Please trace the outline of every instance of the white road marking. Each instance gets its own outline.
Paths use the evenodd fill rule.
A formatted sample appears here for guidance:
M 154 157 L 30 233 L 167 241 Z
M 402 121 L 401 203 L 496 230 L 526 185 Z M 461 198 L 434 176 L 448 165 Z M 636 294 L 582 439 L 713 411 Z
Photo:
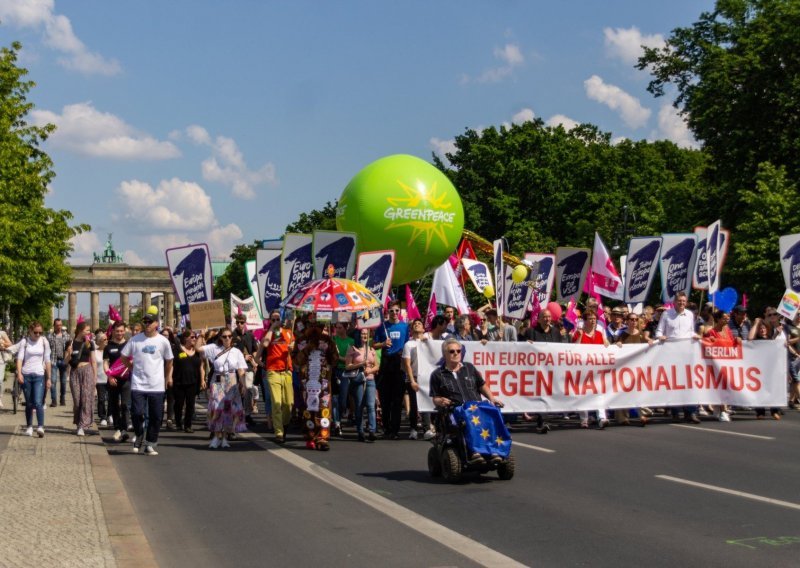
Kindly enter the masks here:
M 550 449 L 537 446 L 523 443 L 516 441 L 512 440 L 512 448 L 518 446 L 546 453 L 555 453 L 555 450 Z
M 800 510 L 800 504 L 780 500 L 739 491 L 692 481 L 665 475 L 656 475 L 655 477 L 661 479 L 708 490 L 736 496 L 796 510 Z
M 265 449 L 271 454 L 324 482 L 334 488 L 358 500 L 392 519 L 483 566 L 518 568 L 526 565 L 412 511 L 386 498 L 300 456 L 288 449 L 276 448 L 254 433 L 244 433 L 237 436 L 251 441 Z
M 721 430 L 710 428 L 699 428 L 693 425 L 671 424 L 671 426 L 676 427 L 689 429 L 701 432 L 706 432 L 729 435 L 752 438 L 754 439 L 771 440 L 775 440 L 775 438 L 773 437 L 757 435 Z

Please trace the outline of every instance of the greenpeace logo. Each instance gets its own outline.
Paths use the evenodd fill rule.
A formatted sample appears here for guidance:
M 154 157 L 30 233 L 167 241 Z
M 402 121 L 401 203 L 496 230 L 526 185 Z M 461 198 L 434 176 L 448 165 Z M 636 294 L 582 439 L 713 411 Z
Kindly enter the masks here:
M 430 209 L 408 208 L 392 207 L 394 208 L 387 208 L 384 212 L 384 218 L 392 220 L 413 220 L 438 223 L 443 223 L 448 224 L 453 223 L 455 217 L 455 213 Z
M 702 344 L 701 346 L 702 352 L 703 359 L 741 359 L 743 358 L 741 345 L 725 346 Z

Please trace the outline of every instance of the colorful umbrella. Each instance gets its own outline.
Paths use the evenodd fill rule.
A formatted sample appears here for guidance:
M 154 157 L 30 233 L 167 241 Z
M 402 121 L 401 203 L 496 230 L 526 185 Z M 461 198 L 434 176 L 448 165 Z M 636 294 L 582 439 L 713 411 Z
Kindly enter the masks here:
M 319 315 L 327 313 L 340 312 L 359 312 L 382 307 L 379 299 L 365 287 L 356 281 L 329 277 L 309 282 L 299 288 L 283 303 L 283 307 L 304 312 L 314 312 Z

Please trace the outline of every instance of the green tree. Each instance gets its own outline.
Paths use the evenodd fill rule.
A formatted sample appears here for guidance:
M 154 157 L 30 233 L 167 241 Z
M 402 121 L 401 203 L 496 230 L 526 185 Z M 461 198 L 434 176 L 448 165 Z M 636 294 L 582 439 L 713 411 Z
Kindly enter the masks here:
M 562 245 L 591 246 L 595 230 L 609 243 L 622 232 L 623 212 L 626 205 L 629 213 L 628 235 L 620 235 L 623 247 L 628 236 L 690 229 L 697 220 L 697 197 L 703 193 L 702 172 L 706 162 L 702 152 L 682 149 L 670 142 L 623 141 L 615 145 L 610 142 L 610 134 L 601 132 L 593 125 L 582 125 L 568 132 L 562 127 L 546 127 L 541 119 L 498 129 L 492 127 L 479 132 L 470 129 L 455 139 L 456 151 L 447 157 L 453 167 L 447 167 L 436 155 L 433 162 L 447 174 L 460 193 L 465 207 L 466 227 L 491 241 L 501 236 L 508 238 L 511 252 L 519 256 L 530 251 L 549 252 Z
M 785 168 L 777 168 L 771 164 L 765 163 L 759 168 L 754 189 L 741 190 L 740 197 L 744 209 L 732 238 L 733 251 L 738 261 L 724 276 L 729 276 L 730 283 L 740 291 L 748 294 L 759 311 L 766 305 L 776 305 L 785 290 L 780 261 L 778 236 L 800 232 L 800 210 L 790 204 L 796 203 L 798 192 L 797 184 L 789 180 Z
M 255 260 L 256 256 L 256 252 L 261 246 L 261 241 L 257 240 L 248 245 L 237 245 L 231 254 L 231 262 L 227 267 L 225 271 L 217 280 L 214 287 L 214 294 L 215 298 L 224 300 L 224 304 L 226 316 L 230 316 L 230 294 L 234 294 L 241 298 L 245 298 L 251 296 L 249 285 L 247 281 L 245 269 L 245 263 L 250 260 Z
M 286 226 L 285 233 L 301 233 L 310 234 L 317 230 L 336 230 L 336 212 L 338 200 L 332 202 L 328 201 L 322 209 L 318 210 L 314 209 L 307 213 L 301 213 L 297 221 Z
M 685 116 L 688 126 L 710 155 L 713 166 L 707 171 L 714 190 L 708 200 L 707 221 L 721 217 L 725 223 L 732 223 L 745 205 L 738 198 L 740 189 L 753 186 L 760 164 L 767 161 L 784 168 L 789 179 L 797 181 L 800 171 L 800 3 L 795 0 L 718 0 L 713 11 L 702 13 L 693 26 L 674 29 L 662 48 L 646 48 L 636 67 L 653 74 L 648 90 L 658 97 L 678 91 L 673 104 Z
M 28 94 L 35 84 L 24 79 L 28 71 L 16 65 L 21 45 L 16 42 L 0 50 L 0 310 L 10 316 L 12 329 L 18 329 L 31 319 L 42 318 L 49 319 L 49 308 L 60 300 L 60 293 L 70 284 L 71 272 L 66 260 L 72 249 L 69 239 L 81 231 L 90 229 L 85 225 L 70 226 L 72 215 L 69 211 L 48 209 L 44 203 L 49 184 L 55 175 L 52 160 L 39 147 L 56 128 L 52 125 L 40 127 L 30 125 L 25 121 L 27 116 L 35 106 L 26 99 Z

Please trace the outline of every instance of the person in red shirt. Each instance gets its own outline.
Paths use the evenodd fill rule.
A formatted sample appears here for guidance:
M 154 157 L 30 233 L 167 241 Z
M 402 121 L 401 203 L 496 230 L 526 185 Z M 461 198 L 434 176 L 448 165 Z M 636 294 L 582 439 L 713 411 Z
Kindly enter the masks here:
M 713 312 L 713 326 L 706 330 L 702 340 L 704 344 L 711 344 L 721 347 L 731 347 L 737 344 L 741 344 L 741 338 L 734 338 L 729 327 L 730 319 L 730 314 L 718 309 Z M 714 408 L 714 415 L 720 422 L 731 422 L 729 411 L 726 405 L 721 405 Z
M 572 338 L 572 342 L 578 344 L 601 345 L 609 346 L 609 343 L 605 333 L 597 327 L 598 316 L 595 310 L 591 308 L 587 308 L 583 313 L 581 317 L 584 323 L 583 328 L 575 331 Z M 602 430 L 609 424 L 605 409 L 597 409 L 598 424 L 598 428 Z M 588 429 L 588 411 L 580 411 L 579 414 L 581 422 L 580 427 L 584 429 Z

